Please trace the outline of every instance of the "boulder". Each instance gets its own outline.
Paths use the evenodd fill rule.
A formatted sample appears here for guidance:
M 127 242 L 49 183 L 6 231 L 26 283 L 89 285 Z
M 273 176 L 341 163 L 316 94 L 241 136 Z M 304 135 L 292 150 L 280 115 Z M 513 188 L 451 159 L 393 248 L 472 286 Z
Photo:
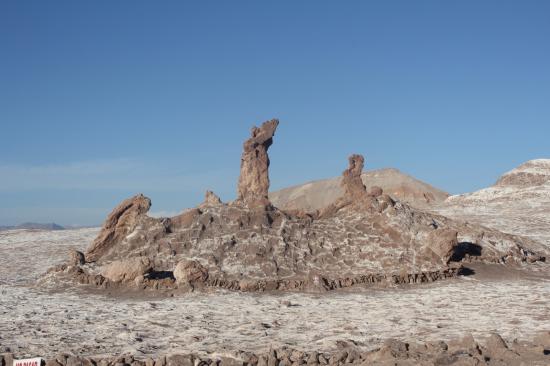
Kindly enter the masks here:
M 191 285 L 202 284 L 207 280 L 208 276 L 208 270 L 197 261 L 187 260 L 183 260 L 178 263 L 174 269 L 173 274 L 178 284 L 187 284 Z
M 264 122 L 260 127 L 253 127 L 251 131 L 251 137 L 244 142 L 238 186 L 237 202 L 241 202 L 248 206 L 269 205 L 268 193 L 270 181 L 269 180 L 268 170 L 270 162 L 267 151 L 272 144 L 275 131 L 279 123 L 277 119 Z
M 85 257 L 83 253 L 79 251 L 72 249 L 71 249 L 69 253 L 69 256 L 68 265 L 77 266 L 85 264 Z
M 509 349 L 506 343 L 498 333 L 492 333 L 486 342 L 486 346 L 487 352 L 492 359 L 497 359 L 505 361 L 505 364 L 511 364 L 515 360 L 519 358 L 518 354 Z
M 114 261 L 104 266 L 103 265 L 102 275 L 111 281 L 115 282 L 132 281 L 136 279 L 137 277 L 142 276 L 150 272 L 153 267 L 151 261 L 146 257 L 134 257 L 126 259 Z
M 542 346 L 548 349 L 550 349 L 550 331 L 545 331 L 537 334 L 534 339 L 534 344 Z
M 464 352 L 470 355 L 481 355 L 482 353 L 478 343 L 475 340 L 475 339 L 471 333 L 464 335 L 464 337 L 458 340 L 453 341 L 449 345 L 449 350 L 453 352 Z
M 114 246 L 134 230 L 137 225 L 139 217 L 147 213 L 151 205 L 150 199 L 141 194 L 137 195 L 125 200 L 116 207 L 109 215 L 103 225 L 101 232 L 88 249 L 85 255 L 86 261 L 91 262 L 95 261 L 108 252 Z
M 174 355 L 170 355 L 166 357 L 166 365 L 169 366 L 193 366 L 194 364 L 194 357 L 191 355 L 180 355 L 176 354 Z
M 372 186 L 368 192 L 368 196 L 373 197 L 377 197 L 382 196 L 383 192 L 383 190 L 381 187 L 377 186 Z
M 4 353 L 0 355 L 2 358 L 1 363 L 2 361 L 4 366 L 9 366 L 13 365 L 14 356 L 13 354 L 8 352 L 9 353 Z
M 457 237 L 458 233 L 456 230 L 440 228 L 432 231 L 428 233 L 426 241 L 426 250 L 433 253 L 438 257 L 439 257 L 444 264 L 448 264 L 450 261 L 458 245 L 458 241 Z

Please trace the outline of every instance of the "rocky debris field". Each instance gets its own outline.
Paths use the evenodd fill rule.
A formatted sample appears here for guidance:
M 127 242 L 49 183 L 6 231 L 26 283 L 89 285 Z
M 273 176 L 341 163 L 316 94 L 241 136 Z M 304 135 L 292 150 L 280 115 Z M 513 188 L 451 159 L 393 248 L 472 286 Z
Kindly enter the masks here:
M 63 352 L 96 360 L 109 359 L 112 364 L 121 363 L 132 364 L 131 357 L 143 361 L 151 357 L 162 364 L 166 355 L 178 355 L 216 362 L 224 357 L 234 358 L 253 357 L 284 357 L 284 349 L 305 352 L 308 356 L 315 351 L 324 355 L 318 360 L 322 365 L 348 345 L 366 357 L 368 352 L 381 348 L 381 354 L 387 353 L 384 343 L 393 338 L 410 344 L 448 342 L 448 350 L 430 351 L 414 346 L 396 356 L 403 364 L 433 358 L 449 360 L 470 357 L 452 348 L 452 343 L 470 333 L 483 345 L 493 332 L 501 334 L 511 348 L 526 342 L 537 357 L 543 354 L 543 349 L 531 341 L 541 332 L 550 330 L 550 306 L 547 301 L 550 285 L 546 264 L 535 264 L 536 271 L 513 270 L 503 265 L 473 267 L 474 275 L 414 287 L 378 289 L 350 289 L 321 294 L 287 293 L 197 292 L 171 297 L 160 292 L 147 292 L 140 295 L 91 291 L 88 286 L 69 287 L 64 291 L 50 291 L 42 284 L 37 288 L 36 282 L 47 269 L 65 258 L 70 249 L 84 250 L 98 233 L 98 229 L 55 231 L 7 231 L 0 234 L 0 344 L 18 357 L 41 356 L 50 359 Z M 110 358 L 114 355 L 126 356 L 125 360 Z M 59 356 L 59 363 L 67 362 L 67 357 Z M 365 362 L 368 358 L 359 358 L 353 362 Z
M 508 345 L 499 334 L 494 333 L 489 336 L 485 343 L 481 345 L 470 335 L 451 342 L 408 343 L 393 339 L 386 340 L 381 346 L 369 351 L 363 351 L 352 342 L 340 342 L 337 350 L 329 353 L 313 351 L 307 352 L 286 347 L 275 349 L 260 353 L 237 351 L 203 355 L 192 353 L 177 353 L 156 357 L 136 358 L 132 355 L 125 355 L 106 357 L 92 357 L 78 356 L 68 353 L 60 353 L 46 360 L 45 366 L 196 366 L 232 366 L 307 365 L 311 366 L 318 365 L 340 366 L 345 365 L 399 365 L 406 366 L 461 365 L 547 365 L 550 358 L 550 332 L 539 334 L 532 342 L 521 342 L 515 341 Z M 15 355 L 5 348 L 5 353 L 0 355 L 0 366 L 9 365 Z

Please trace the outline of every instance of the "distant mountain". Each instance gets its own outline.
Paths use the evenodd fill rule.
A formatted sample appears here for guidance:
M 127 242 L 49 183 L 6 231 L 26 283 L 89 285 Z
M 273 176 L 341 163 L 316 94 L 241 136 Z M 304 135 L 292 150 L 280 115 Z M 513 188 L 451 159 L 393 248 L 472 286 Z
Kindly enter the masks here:
M 368 190 L 375 186 L 382 188 L 384 192 L 388 194 L 395 199 L 405 202 L 417 208 L 424 208 L 429 207 L 436 203 L 443 202 L 449 195 L 449 194 L 430 185 L 392 168 L 363 172 L 362 179 Z M 307 211 L 313 211 L 325 207 L 334 201 L 344 193 L 340 185 L 341 177 L 314 181 L 272 192 L 269 195 L 270 200 L 276 207 L 287 210 L 294 209 L 299 209 Z
M 475 192 L 450 197 L 436 208 L 437 212 L 444 215 L 484 225 L 505 232 L 530 237 L 550 247 L 550 159 L 538 159 L 529 161 L 506 173 L 492 186 Z
M 0 230 L 26 229 L 33 230 L 64 230 L 65 228 L 57 224 L 53 223 L 35 223 L 27 222 L 29 223 L 24 223 L 19 225 L 13 226 L 0 226 Z

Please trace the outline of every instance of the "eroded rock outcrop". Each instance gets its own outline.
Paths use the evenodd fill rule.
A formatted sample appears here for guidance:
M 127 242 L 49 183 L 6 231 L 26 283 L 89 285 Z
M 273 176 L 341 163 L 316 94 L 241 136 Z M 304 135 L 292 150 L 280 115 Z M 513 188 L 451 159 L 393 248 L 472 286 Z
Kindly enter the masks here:
M 354 154 L 348 157 L 348 168 L 343 171 L 340 184 L 344 193 L 333 202 L 318 212 L 318 217 L 329 217 L 333 215 L 344 207 L 351 206 L 356 210 L 363 210 L 376 209 L 380 212 L 384 210 L 395 203 L 388 195 L 384 195 L 382 189 L 378 187 L 373 187 L 369 193 L 362 179 L 362 173 L 364 165 L 364 157 L 358 154 Z
M 86 260 L 92 262 L 96 260 L 107 253 L 111 248 L 122 240 L 135 229 L 138 221 L 138 217 L 146 213 L 151 206 L 151 201 L 141 193 L 135 196 L 125 200 L 116 207 L 109 215 L 103 225 L 101 232 L 90 247 L 85 254 Z
M 415 209 L 391 198 L 381 190 L 373 189 L 368 193 L 360 177 L 365 159 L 359 155 L 350 155 L 348 168 L 343 172 L 342 185 L 344 193 L 337 203 L 317 214 L 282 212 L 267 201 L 269 159 L 266 154 L 279 121 L 272 120 L 252 130 L 252 137 L 245 142 L 239 184 L 239 199 L 226 205 L 212 192 L 207 192 L 203 204 L 170 218 L 153 218 L 145 215 L 152 202 L 142 194 L 125 200 L 110 214 L 97 238 L 86 253 L 86 266 L 59 269 L 74 274 L 81 283 L 100 283 L 104 286 L 116 286 L 120 283 L 134 283 L 141 288 L 171 288 L 177 284 L 245 291 L 323 291 L 352 286 L 375 286 L 429 282 L 457 276 L 461 267 L 452 261 L 481 261 L 513 264 L 534 262 L 542 258 L 533 248 L 529 240 Z M 133 258 L 147 258 L 147 263 L 125 263 Z M 460 246 L 462 253 L 456 255 Z
M 222 204 L 222 202 L 219 196 L 218 196 L 213 192 L 209 190 L 207 190 L 205 194 L 205 198 L 203 202 L 199 207 L 206 207 L 220 205 Z
M 270 162 L 267 151 L 273 142 L 273 137 L 279 122 L 277 118 L 263 123 L 260 127 L 253 127 L 251 131 L 251 137 L 244 142 L 238 186 L 238 194 L 237 201 L 252 207 L 265 205 L 269 204 L 268 193 L 270 184 L 268 170 Z

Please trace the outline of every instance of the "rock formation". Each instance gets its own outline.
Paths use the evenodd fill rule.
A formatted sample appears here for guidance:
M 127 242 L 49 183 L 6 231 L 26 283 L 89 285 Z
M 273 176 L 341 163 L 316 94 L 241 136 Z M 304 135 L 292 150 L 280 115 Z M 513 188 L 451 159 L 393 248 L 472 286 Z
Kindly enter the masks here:
M 318 211 L 318 217 L 328 217 L 333 215 L 338 211 L 343 208 L 350 205 L 359 210 L 366 210 L 374 208 L 382 211 L 394 202 L 388 195 L 384 195 L 382 189 L 378 187 L 372 187 L 375 189 L 367 193 L 367 189 L 362 180 L 362 172 L 364 165 L 364 157 L 358 154 L 354 154 L 348 157 L 348 168 L 343 171 L 340 183 L 343 191 L 342 195 L 332 203 L 324 208 Z
M 141 288 L 175 287 L 184 289 L 211 287 L 245 291 L 296 291 L 300 290 L 323 291 L 352 286 L 378 286 L 435 281 L 460 274 L 460 261 L 481 261 L 513 264 L 528 263 L 542 258 L 533 241 L 418 210 L 393 199 L 377 189 L 369 195 L 360 177 L 365 159 L 359 155 L 352 155 L 342 178 L 343 197 L 319 214 L 296 214 L 282 211 L 270 205 L 267 198 L 269 158 L 266 154 L 279 121 L 272 120 L 252 130 L 252 137 L 245 142 L 239 184 L 239 197 L 234 203 L 224 204 L 212 192 L 207 192 L 204 204 L 171 218 L 151 218 L 146 214 L 151 204 L 149 199 L 141 195 L 125 200 L 110 214 L 97 238 L 86 253 L 86 265 L 78 268 L 60 267 L 59 272 L 75 275 L 79 282 L 114 286 L 120 283 L 134 283 Z
M 366 186 L 362 183 L 361 175 L 363 171 L 364 163 L 364 158 L 362 155 L 354 154 L 348 158 L 349 164 L 348 168 L 342 173 L 343 179 L 342 177 L 341 185 L 344 191 L 344 196 L 348 201 L 363 200 L 366 196 Z
M 268 153 L 268 149 L 272 144 L 275 131 L 279 123 L 277 119 L 264 122 L 260 127 L 253 127 L 251 131 L 251 137 L 244 142 L 238 186 L 238 194 L 237 201 L 241 202 L 252 207 L 266 205 L 269 203 L 268 192 L 270 184 L 268 170 L 270 163 Z
M 221 205 L 222 203 L 221 199 L 213 192 L 209 190 L 207 190 L 205 194 L 205 198 L 203 202 L 199 207 L 205 207 L 212 206 Z
M 141 194 L 139 194 L 131 198 L 125 200 L 116 207 L 109 215 L 104 223 L 100 234 L 87 251 L 85 255 L 87 261 L 95 261 L 100 257 L 108 253 L 111 248 L 122 240 L 136 228 L 138 218 L 149 210 L 151 203 L 150 199 Z

